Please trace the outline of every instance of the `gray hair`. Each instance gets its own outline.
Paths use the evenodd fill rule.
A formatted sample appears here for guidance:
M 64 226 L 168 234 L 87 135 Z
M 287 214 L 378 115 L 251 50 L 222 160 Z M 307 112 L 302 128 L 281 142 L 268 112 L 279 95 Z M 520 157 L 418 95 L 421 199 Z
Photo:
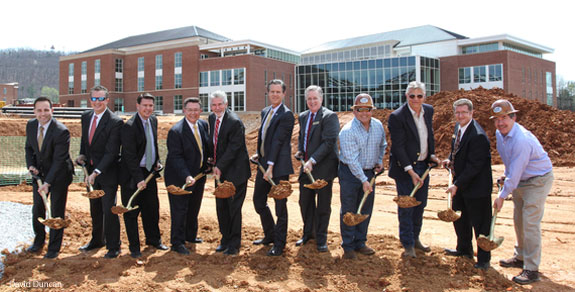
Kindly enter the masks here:
M 220 98 L 224 101 L 222 102 L 227 105 L 228 103 L 227 96 L 226 92 L 221 90 L 219 90 L 212 92 L 210 95 L 210 99 L 209 101 L 211 106 L 211 104 L 213 99 L 216 98 Z
M 409 83 L 406 89 L 405 93 L 407 96 L 411 90 L 420 89 L 422 90 L 424 97 L 426 94 L 425 84 L 421 82 L 415 81 L 413 81 Z
M 316 85 L 311 85 L 307 87 L 305 91 L 305 95 L 304 95 L 307 99 L 308 94 L 310 91 L 314 91 L 317 92 L 317 93 L 322 100 L 323 98 L 323 91 L 321 87 Z
M 453 106 L 454 112 L 456 107 L 465 105 L 467 106 L 469 111 L 473 111 L 473 104 L 471 100 L 465 98 L 461 98 L 453 103 Z

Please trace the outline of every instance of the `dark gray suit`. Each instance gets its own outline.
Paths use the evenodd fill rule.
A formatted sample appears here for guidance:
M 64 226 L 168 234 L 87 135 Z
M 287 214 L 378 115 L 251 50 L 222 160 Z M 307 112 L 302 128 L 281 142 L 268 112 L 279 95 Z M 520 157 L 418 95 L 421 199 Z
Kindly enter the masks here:
M 327 232 L 331 211 L 332 188 L 333 180 L 337 175 L 338 171 L 337 140 L 339 132 L 339 120 L 336 114 L 323 106 L 314 115 L 314 119 L 311 123 L 311 129 L 308 121 L 311 113 L 309 110 L 300 113 L 299 118 L 300 131 L 298 141 L 298 151 L 304 154 L 304 157 L 315 160 L 312 172 L 314 179 L 323 179 L 329 183 L 324 188 L 317 190 L 313 190 L 303 186 L 311 182 L 308 175 L 303 172 L 303 167 L 300 168 L 299 183 L 300 181 L 300 194 L 299 203 L 304 225 L 303 232 L 303 238 L 316 238 L 316 242 L 319 247 L 327 244 Z

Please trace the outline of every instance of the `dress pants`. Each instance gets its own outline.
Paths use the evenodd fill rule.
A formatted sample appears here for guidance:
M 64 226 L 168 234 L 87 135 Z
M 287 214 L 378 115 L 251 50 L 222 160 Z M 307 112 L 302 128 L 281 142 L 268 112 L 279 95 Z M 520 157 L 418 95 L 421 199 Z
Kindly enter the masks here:
M 245 199 L 247 188 L 247 181 L 241 185 L 236 186 L 236 192 L 234 196 L 224 199 L 216 198 L 216 208 L 220 232 L 222 236 L 221 245 L 226 248 L 231 247 L 239 250 L 241 243 L 242 221 L 242 207 Z
M 457 237 L 457 251 L 467 254 L 474 254 L 472 242 L 473 238 L 473 230 L 475 233 L 475 238 L 478 238 L 480 234 L 487 236 L 489 236 L 492 215 L 491 208 L 492 210 L 491 196 L 476 198 L 467 198 L 458 193 L 453 199 L 453 210 L 457 211 L 461 211 L 461 218 L 453 222 L 454 227 Z M 488 263 L 491 258 L 491 254 L 489 251 L 485 251 L 478 246 L 477 249 L 477 262 L 482 263 Z
M 267 203 L 268 199 L 268 194 L 272 186 L 268 181 L 264 180 L 261 171 L 258 171 L 255 182 L 253 200 L 255 210 L 259 214 L 264 234 L 265 239 L 273 240 L 275 246 L 283 249 L 285 247 L 287 234 L 288 220 L 287 203 L 287 199 L 274 199 L 275 203 L 275 211 L 277 218 L 277 222 L 275 222 Z M 281 176 L 273 179 L 276 184 L 281 180 L 288 180 L 290 176 Z
M 161 236 L 159 228 L 159 203 L 157 191 L 157 184 L 154 178 L 147 183 L 147 187 L 139 193 L 132 203 L 132 206 L 140 206 L 134 210 L 127 212 L 123 214 L 125 226 L 129 242 L 129 248 L 131 252 L 140 251 L 140 244 L 138 228 L 138 215 L 142 213 L 142 223 L 146 240 L 146 244 L 151 245 L 157 245 L 161 243 Z M 136 184 L 132 185 L 122 185 L 121 193 L 123 206 L 126 206 L 131 196 L 137 189 Z M 145 178 L 151 173 L 144 168 L 140 168 Z
M 429 176 L 424 180 L 424 184 L 416 192 L 414 196 L 416 200 L 421 202 L 421 204 L 415 207 L 409 208 L 402 208 L 398 207 L 399 233 L 400 241 L 404 247 L 410 247 L 414 246 L 415 242 L 419 237 L 421 231 L 423 219 L 423 213 L 427 203 L 429 180 Z M 395 179 L 398 195 L 408 195 L 412 192 L 414 185 L 410 177 L 406 180 Z M 413 170 L 421 177 L 427 168 L 427 163 L 423 162 L 418 162 L 413 166 Z
M 310 179 L 305 174 L 305 177 L 301 177 L 299 189 L 300 191 L 299 204 L 303 222 L 303 237 L 310 238 L 315 238 L 318 246 L 327 245 L 327 235 L 331 211 L 332 190 L 333 180 L 329 180 L 328 183 L 324 188 L 317 190 L 307 188 L 303 185 L 311 183 Z
M 187 241 L 193 242 L 197 237 L 198 225 L 198 216 L 200 209 L 203 196 L 206 179 L 205 176 L 199 180 L 193 185 L 185 189 L 193 193 L 185 195 L 176 195 L 168 194 L 170 206 L 171 222 L 171 241 L 172 246 L 183 244 Z
M 116 197 L 118 185 L 102 185 L 97 178 L 93 186 L 94 190 L 102 190 L 106 193 L 102 198 L 90 199 L 90 211 L 92 222 L 92 238 L 90 242 L 93 245 L 102 245 L 105 243 L 108 250 L 120 248 L 120 224 L 118 215 L 112 213 L 111 208 L 116 205 Z
M 65 219 L 65 211 L 68 191 L 68 187 L 71 182 L 71 174 L 69 179 L 62 179 L 64 182 L 55 182 L 49 189 L 49 193 L 47 197 L 50 204 L 52 218 L 58 217 Z M 38 246 L 44 246 L 46 235 L 45 226 L 37 220 L 44 217 L 45 220 L 47 215 L 44 203 L 39 193 L 37 184 L 33 183 L 33 207 L 32 212 L 33 228 L 35 235 L 33 245 Z M 64 229 L 50 229 L 49 238 L 48 251 L 59 252 L 62 244 Z
M 367 234 L 373 208 L 375 187 L 368 196 L 360 212 L 361 214 L 370 215 L 365 221 L 355 226 L 348 226 L 343 221 L 344 214 L 348 212 L 356 213 L 364 194 L 362 182 L 354 176 L 347 165 L 340 163 L 338 173 L 340 188 L 340 199 L 341 203 L 340 218 L 340 228 L 342 239 L 342 248 L 346 251 L 352 251 L 364 247 L 367 240 Z M 374 175 L 374 170 L 364 170 L 364 173 L 367 177 L 369 182 Z

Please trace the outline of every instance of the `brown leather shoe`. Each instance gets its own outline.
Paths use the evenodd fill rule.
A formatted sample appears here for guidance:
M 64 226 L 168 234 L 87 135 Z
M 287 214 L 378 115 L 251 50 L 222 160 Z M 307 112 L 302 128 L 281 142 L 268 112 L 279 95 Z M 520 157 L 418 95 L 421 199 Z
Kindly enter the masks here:
M 367 246 L 363 246 L 363 247 L 356 249 L 355 250 L 355 251 L 360 253 L 364 255 L 371 255 L 375 254 L 375 251 L 371 248 Z
M 342 257 L 343 259 L 352 260 L 356 259 L 357 257 L 356 253 L 354 251 L 350 250 L 351 251 L 344 251 L 344 253 Z
M 518 276 L 513 277 L 513 281 L 517 283 L 522 285 L 529 284 L 535 282 L 540 281 L 540 279 L 538 271 L 523 270 Z
M 416 239 L 414 244 L 414 248 L 421 250 L 425 252 L 429 252 L 431 251 L 430 247 L 425 245 L 418 239 Z
M 523 268 L 524 263 L 523 261 L 516 258 L 517 257 L 513 257 L 509 259 L 504 259 L 499 261 L 499 265 L 502 267 L 512 267 Z

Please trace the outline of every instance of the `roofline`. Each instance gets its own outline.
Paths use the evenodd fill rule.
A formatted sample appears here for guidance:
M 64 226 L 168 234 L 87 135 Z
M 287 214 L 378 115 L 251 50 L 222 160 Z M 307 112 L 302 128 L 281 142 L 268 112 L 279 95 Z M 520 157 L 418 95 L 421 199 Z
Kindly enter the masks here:
M 200 45 L 199 48 L 201 50 L 209 50 L 221 48 L 232 47 L 245 44 L 254 45 L 258 46 L 272 49 L 299 56 L 302 54 L 295 51 L 280 47 L 268 44 L 261 42 L 248 39 L 243 40 L 233 41 Z
M 333 52 L 346 51 L 353 48 L 360 48 L 371 47 L 375 45 L 387 44 L 391 44 L 394 48 L 399 42 L 400 44 L 400 41 L 395 39 L 388 39 L 390 40 L 386 40 L 368 43 L 363 44 L 359 45 L 342 47 L 333 49 L 321 50 L 317 50 L 310 52 L 307 51 L 311 50 L 315 48 L 312 48 L 302 52 L 301 53 L 302 56 L 307 55 L 312 55 L 320 53 L 322 54 L 328 52 Z
M 500 41 L 520 46 L 541 53 L 553 53 L 555 49 L 548 47 L 532 42 L 516 37 L 506 34 L 499 35 L 489 36 L 462 40 L 458 40 L 458 46 L 462 46 L 492 42 L 498 42 Z

